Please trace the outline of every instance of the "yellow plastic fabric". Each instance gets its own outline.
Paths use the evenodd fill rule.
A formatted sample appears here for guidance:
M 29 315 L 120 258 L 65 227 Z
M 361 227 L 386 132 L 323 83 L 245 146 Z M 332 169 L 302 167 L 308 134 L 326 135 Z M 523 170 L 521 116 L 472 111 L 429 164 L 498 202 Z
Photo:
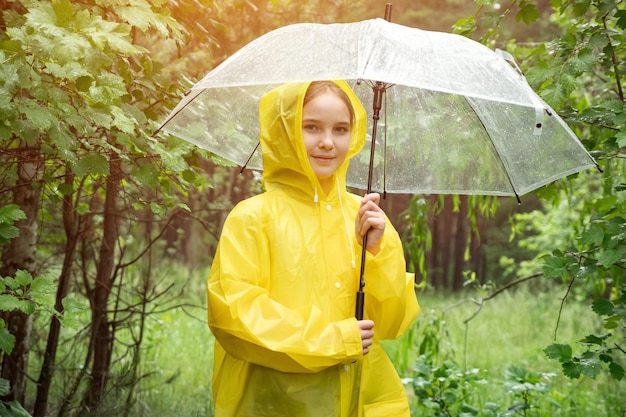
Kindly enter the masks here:
M 367 254 L 365 274 L 365 318 L 374 320 L 375 341 L 368 354 L 363 356 L 359 329 L 355 317 L 355 296 L 358 286 L 361 250 L 354 233 L 354 223 L 361 197 L 347 193 L 345 185 L 346 162 L 336 174 L 338 185 L 326 196 L 308 162 L 301 133 L 302 100 L 309 83 L 287 84 L 266 94 L 261 101 L 260 112 L 265 192 L 238 204 L 226 220 L 207 283 L 209 325 L 216 339 L 213 390 L 216 416 L 287 417 L 410 416 L 406 394 L 396 371 L 378 341 L 397 338 L 407 329 L 419 311 L 413 287 L 413 274 L 407 274 L 401 243 L 397 233 L 388 221 L 380 252 L 375 256 Z M 337 81 L 352 99 L 357 117 L 352 129 L 349 157 L 358 153 L 365 141 L 366 113 L 346 83 Z

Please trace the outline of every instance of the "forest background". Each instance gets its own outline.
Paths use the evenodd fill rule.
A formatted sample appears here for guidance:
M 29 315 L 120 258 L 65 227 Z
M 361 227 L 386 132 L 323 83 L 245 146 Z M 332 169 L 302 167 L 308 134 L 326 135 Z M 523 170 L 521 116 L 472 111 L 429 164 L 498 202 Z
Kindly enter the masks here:
M 347 22 L 382 16 L 386 2 L 373 0 L 300 2 L 284 0 L 163 0 L 1 1 L 0 25 L 0 347 L 2 359 L 0 415 L 212 415 L 209 369 L 196 369 L 200 403 L 195 411 L 166 412 L 146 399 L 159 397 L 163 385 L 183 386 L 174 396 L 191 396 L 189 389 L 153 352 L 162 345 L 177 347 L 175 338 L 161 335 L 175 312 L 175 329 L 205 320 L 203 284 L 224 218 L 235 203 L 261 190 L 254 176 L 223 165 L 223 161 L 180 140 L 152 135 L 159 123 L 196 81 L 246 43 L 275 28 L 295 22 Z M 624 278 L 626 247 L 624 74 L 626 70 L 626 3 L 616 0 L 394 1 L 392 21 L 409 26 L 457 33 L 513 53 L 533 88 L 565 119 L 598 161 L 603 172 L 584 172 L 524 197 L 522 205 L 508 199 L 459 196 L 389 196 L 382 204 L 403 237 L 409 266 L 417 275 L 416 288 L 424 309 L 419 321 L 399 345 L 388 345 L 412 395 L 412 409 L 424 415 L 568 415 L 578 408 L 585 415 L 623 415 L 626 301 Z M 529 298 L 558 293 L 562 304 L 548 313 L 557 322 L 568 305 L 576 305 L 582 327 L 572 339 L 546 345 L 543 353 L 573 387 L 587 379 L 595 380 L 596 397 L 556 398 L 547 387 L 551 373 L 510 366 L 506 386 L 513 399 L 509 403 L 480 400 L 486 378 L 480 371 L 468 369 L 451 349 L 445 317 L 428 313 L 431 294 L 448 294 L 450 307 L 469 304 L 477 307 L 464 329 L 485 304 L 523 285 Z M 190 343 L 208 348 L 211 334 L 206 329 Z M 505 316 L 519 315 L 518 305 L 507 305 L 489 328 Z M 538 326 L 537 333 L 558 332 Z

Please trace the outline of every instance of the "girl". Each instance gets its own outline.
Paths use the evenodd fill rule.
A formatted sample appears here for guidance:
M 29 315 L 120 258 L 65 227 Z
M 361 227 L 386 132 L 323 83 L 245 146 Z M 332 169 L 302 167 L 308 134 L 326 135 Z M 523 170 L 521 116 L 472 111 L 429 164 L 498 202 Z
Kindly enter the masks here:
M 262 96 L 260 106 L 260 119 L 264 193 L 239 203 L 227 217 L 207 283 L 209 325 L 216 339 L 213 381 L 215 416 L 287 417 L 409 416 L 408 402 L 401 381 L 378 340 L 399 337 L 412 322 L 419 310 L 413 288 L 413 275 L 407 273 L 402 247 L 397 233 L 378 205 L 380 197 L 374 193 L 361 198 L 346 191 L 345 179 L 349 159 L 358 153 L 366 140 L 366 112 L 346 82 L 288 83 Z M 355 299 L 359 279 L 360 247 L 364 234 L 369 232 L 367 242 L 365 320 L 354 319 Z

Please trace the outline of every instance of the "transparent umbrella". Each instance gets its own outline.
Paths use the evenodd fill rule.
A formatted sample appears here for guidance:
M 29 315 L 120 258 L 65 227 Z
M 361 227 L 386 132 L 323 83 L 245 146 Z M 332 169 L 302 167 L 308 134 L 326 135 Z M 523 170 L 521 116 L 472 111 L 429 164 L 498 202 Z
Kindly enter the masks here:
M 385 18 L 349 23 L 327 24 L 294 24 L 270 32 L 251 42 L 209 73 L 191 89 L 158 129 L 193 143 L 243 167 L 261 170 L 258 106 L 261 96 L 278 85 L 289 82 L 342 79 L 348 81 L 370 114 L 371 126 L 368 142 L 361 154 L 351 160 L 347 181 L 349 186 L 371 191 L 418 194 L 473 194 L 518 197 L 563 177 L 597 165 L 569 127 L 531 88 L 508 53 L 493 50 L 462 36 L 407 27 L 389 22 L 390 7 Z

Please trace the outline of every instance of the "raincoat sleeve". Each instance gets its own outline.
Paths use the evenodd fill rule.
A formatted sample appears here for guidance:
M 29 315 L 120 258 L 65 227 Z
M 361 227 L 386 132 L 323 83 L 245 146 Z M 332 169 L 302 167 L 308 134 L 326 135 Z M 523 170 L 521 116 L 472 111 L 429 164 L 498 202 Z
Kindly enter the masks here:
M 387 218 L 385 232 L 381 244 L 381 251 L 375 256 L 367 252 L 365 268 L 365 301 L 364 318 L 373 320 L 375 324 L 375 336 L 379 339 L 395 339 L 402 335 L 417 316 L 419 309 L 414 287 L 414 274 L 406 272 L 406 263 L 401 241 L 397 232 L 389 220 Z
M 330 323 L 316 306 L 303 306 L 296 309 L 288 308 L 269 297 L 269 244 L 263 231 L 262 204 L 255 204 L 261 200 L 253 198 L 240 203 L 230 214 L 225 223 L 207 283 L 209 326 L 220 345 L 235 358 L 285 372 L 317 372 L 339 363 L 350 364 L 362 356 L 362 344 L 356 319 L 352 318 Z

